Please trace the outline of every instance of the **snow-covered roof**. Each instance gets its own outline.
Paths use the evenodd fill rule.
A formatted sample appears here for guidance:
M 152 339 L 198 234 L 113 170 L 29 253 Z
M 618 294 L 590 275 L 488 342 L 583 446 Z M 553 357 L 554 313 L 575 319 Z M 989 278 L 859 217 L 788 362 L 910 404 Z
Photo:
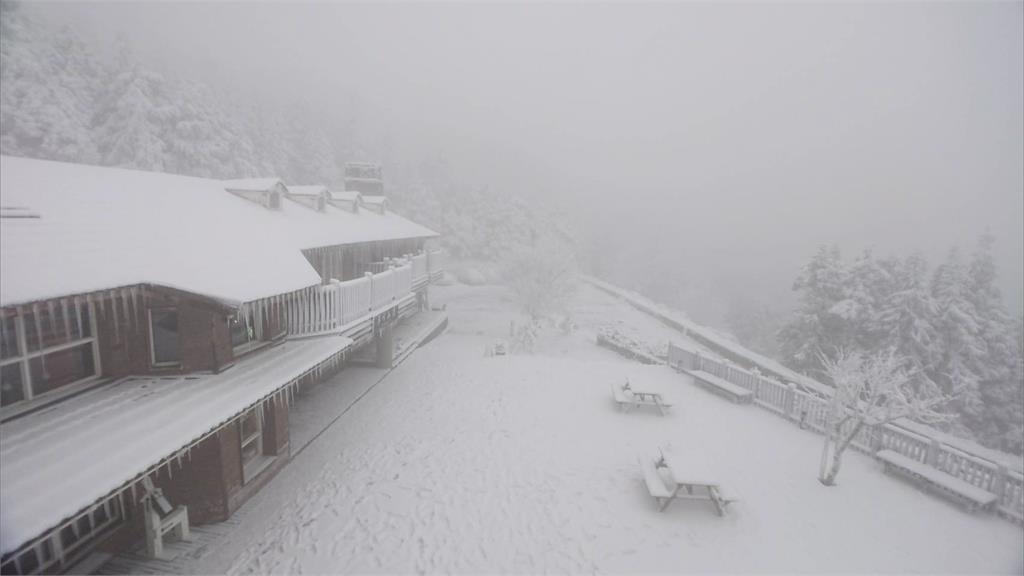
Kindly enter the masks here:
M 284 186 L 282 179 L 271 177 L 263 177 L 261 178 L 250 178 L 223 180 L 224 187 L 229 190 L 246 191 L 263 191 L 268 192 L 273 190 L 279 185 Z M 290 187 L 285 187 L 290 191 Z
M 292 185 L 287 187 L 288 193 L 292 195 L 315 196 L 326 195 L 330 196 L 330 191 L 326 186 L 320 185 Z
M 144 471 L 175 454 L 302 375 L 306 371 L 352 344 L 351 338 L 334 336 L 309 340 L 288 341 L 268 351 L 238 362 L 233 368 L 219 374 L 164 377 L 127 377 L 39 411 L 30 418 L 20 418 L 0 425 L 0 485 L 4 486 L 0 494 L 0 548 L 4 554 L 54 527 L 72 515 L 118 489 Z
M 39 218 L 9 218 L 5 210 L 0 227 L 0 306 L 137 284 L 161 285 L 207 296 L 226 302 L 245 302 L 318 284 L 321 279 L 300 251 L 309 248 L 391 239 L 434 237 L 437 233 L 392 213 L 354 212 L 330 204 L 321 212 L 293 202 L 283 202 L 273 211 L 225 190 L 270 191 L 281 181 L 269 178 L 223 181 L 157 173 L 0 156 L 0 205 L 22 207 Z
M 331 196 L 333 200 L 347 201 L 352 202 L 362 202 L 363 198 L 362 194 L 356 191 L 335 191 L 331 190 Z

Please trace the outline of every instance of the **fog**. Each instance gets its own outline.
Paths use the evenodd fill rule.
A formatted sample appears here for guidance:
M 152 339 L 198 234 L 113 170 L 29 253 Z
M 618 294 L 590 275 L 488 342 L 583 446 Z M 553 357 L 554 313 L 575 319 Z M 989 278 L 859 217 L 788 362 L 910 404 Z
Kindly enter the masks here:
M 994 233 L 1001 281 L 1008 309 L 1021 310 L 1024 233 L 1024 112 L 1022 3 L 963 3 L 587 5 L 342 4 L 120 3 L 45 4 L 35 9 L 98 39 L 125 33 L 140 54 L 170 72 L 191 75 L 293 106 L 313 101 L 346 118 L 365 139 L 382 142 L 399 158 L 444 157 L 463 178 L 514 195 L 552 200 L 579 220 L 586 251 L 605 251 L 601 265 L 617 278 L 669 266 L 705 296 L 787 302 L 793 277 L 820 243 L 837 243 L 848 256 L 870 246 L 880 255 L 922 252 L 935 264 L 954 244 L 969 250 L 986 229 Z

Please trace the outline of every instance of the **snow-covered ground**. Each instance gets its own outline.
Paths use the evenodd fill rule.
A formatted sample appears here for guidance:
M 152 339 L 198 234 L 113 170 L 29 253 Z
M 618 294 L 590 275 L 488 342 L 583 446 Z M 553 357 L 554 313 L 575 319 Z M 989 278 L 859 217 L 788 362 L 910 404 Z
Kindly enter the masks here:
M 733 405 L 698 388 L 666 367 L 634 364 L 594 345 L 589 327 L 604 317 L 637 321 L 629 307 L 591 289 L 581 290 L 574 314 L 583 329 L 572 335 L 548 334 L 535 354 L 485 357 L 485 347 L 506 335 L 516 312 L 503 288 L 455 286 L 432 290 L 432 304 L 447 303 L 451 329 L 398 367 L 302 452 L 247 506 L 244 526 L 192 568 L 199 572 L 267 573 L 408 572 L 943 572 L 1020 572 L 1024 567 L 1024 536 L 1021 529 L 990 515 L 973 515 L 884 474 L 869 457 L 849 453 L 837 487 L 825 488 L 815 480 L 821 439 L 755 407 Z M 659 514 L 640 477 L 636 457 L 656 453 L 660 446 L 679 452 L 699 451 L 712 463 L 723 486 L 742 499 L 720 518 L 707 501 L 677 502 Z M 636 387 L 658 387 L 677 404 L 666 418 L 647 411 L 620 413 L 612 404 L 608 385 L 628 377 Z

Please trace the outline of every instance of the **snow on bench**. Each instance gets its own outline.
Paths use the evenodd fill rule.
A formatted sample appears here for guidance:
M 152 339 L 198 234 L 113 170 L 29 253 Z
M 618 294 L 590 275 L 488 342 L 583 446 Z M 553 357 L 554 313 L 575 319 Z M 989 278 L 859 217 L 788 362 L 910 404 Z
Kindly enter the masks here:
M 909 458 L 892 450 L 882 450 L 875 454 L 876 458 L 884 463 L 886 472 L 896 472 L 917 482 L 964 503 L 970 511 L 990 508 L 997 501 L 997 496 L 985 490 L 928 465 Z
M 659 506 L 659 510 L 663 511 L 673 499 L 675 492 L 675 485 L 671 489 L 667 487 L 664 480 L 652 460 L 641 458 L 639 462 L 645 483 L 650 494 L 656 501 Z
M 732 383 L 724 379 L 704 371 L 695 370 L 688 372 L 698 384 L 711 391 L 724 396 L 736 403 L 745 404 L 750 403 L 753 399 L 753 392 Z

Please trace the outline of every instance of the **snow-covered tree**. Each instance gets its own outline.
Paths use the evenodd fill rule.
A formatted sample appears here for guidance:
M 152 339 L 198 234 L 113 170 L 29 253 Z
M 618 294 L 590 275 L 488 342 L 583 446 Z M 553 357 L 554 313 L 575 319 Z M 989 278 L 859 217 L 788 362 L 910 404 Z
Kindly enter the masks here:
M 893 278 L 893 291 L 879 305 L 878 318 L 882 346 L 895 349 L 906 358 L 912 367 L 924 375 L 930 375 L 941 355 L 937 330 L 935 325 L 937 310 L 928 285 L 928 263 L 922 255 L 914 254 L 901 261 L 896 261 L 890 267 Z
M 547 244 L 528 245 L 509 254 L 504 263 L 503 275 L 505 283 L 512 289 L 524 313 L 532 320 L 538 320 L 551 314 L 561 312 L 575 290 L 577 281 L 574 257 L 569 251 Z
M 823 485 L 833 486 L 840 469 L 843 454 L 864 427 L 881 426 L 898 419 L 907 418 L 921 423 L 932 424 L 948 421 L 950 416 L 941 409 L 950 400 L 928 378 L 921 378 L 918 371 L 907 368 L 907 360 L 892 350 L 873 354 L 844 350 L 840 350 L 833 356 L 821 355 L 821 361 L 834 387 L 827 423 L 827 428 L 819 478 Z
M 55 33 L 45 30 L 16 3 L 2 2 L 0 6 L 0 149 L 7 154 L 81 162 L 95 162 L 98 158 L 95 142 L 90 130 L 91 119 L 100 79 L 97 66 L 87 46 L 67 27 Z
M 976 311 L 970 297 L 967 273 L 958 250 L 952 249 L 944 263 L 937 267 L 933 276 L 931 290 L 937 306 L 936 324 L 941 352 L 932 377 L 945 393 L 958 396 L 953 408 L 962 416 L 962 426 L 955 428 L 953 432 L 973 439 L 972 424 L 978 423 L 984 414 L 984 405 L 980 392 L 981 370 L 985 361 L 986 349 Z
M 780 343 L 784 358 L 795 369 L 806 372 L 814 372 L 821 368 L 820 353 L 824 351 L 830 354 L 838 349 L 855 347 L 855 335 L 850 320 L 860 313 L 857 301 L 848 298 L 849 273 L 837 246 L 827 247 L 822 246 L 803 269 L 792 287 L 800 293 L 798 306 L 791 321 L 780 332 Z
M 1024 411 L 1020 396 L 1020 382 L 1016 375 L 1022 358 L 1015 331 L 1015 323 L 1005 311 L 1000 292 L 996 285 L 996 267 L 992 253 L 994 237 L 986 233 L 980 238 L 976 249 L 967 268 L 966 278 L 967 288 L 967 298 L 972 304 L 984 353 L 974 370 L 978 377 L 978 394 L 982 400 L 983 410 L 978 419 L 966 422 L 980 439 L 993 446 L 1006 449 L 1008 440 L 1024 437 L 1024 426 L 1021 415 Z M 1010 442 L 1019 445 L 1024 439 Z
M 135 57 L 130 46 L 121 38 L 118 43 L 116 63 L 106 90 L 101 98 L 103 105 L 98 109 L 94 123 L 99 135 L 100 149 L 103 164 L 163 172 L 170 158 L 165 140 L 165 128 L 177 114 L 167 91 L 167 83 L 162 76 L 144 67 Z

